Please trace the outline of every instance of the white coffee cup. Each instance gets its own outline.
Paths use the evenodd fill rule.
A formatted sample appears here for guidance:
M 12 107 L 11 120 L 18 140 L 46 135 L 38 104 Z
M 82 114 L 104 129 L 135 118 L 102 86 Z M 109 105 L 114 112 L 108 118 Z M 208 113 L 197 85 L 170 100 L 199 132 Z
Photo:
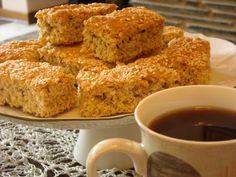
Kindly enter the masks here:
M 133 161 L 135 170 L 141 175 L 151 177 L 161 177 L 165 176 L 172 177 L 236 177 L 236 139 L 223 141 L 204 142 L 202 141 L 191 141 L 174 138 L 169 137 L 153 131 L 148 126 L 151 121 L 164 113 L 183 108 L 199 106 L 216 107 L 236 111 L 236 89 L 224 86 L 202 85 L 195 85 L 191 86 L 185 86 L 172 88 L 157 92 L 147 97 L 140 102 L 135 111 L 135 118 L 141 130 L 141 144 L 127 139 L 116 138 L 104 140 L 93 147 L 88 156 L 86 164 L 88 177 L 97 177 L 96 167 L 98 158 L 109 152 L 121 152 L 127 154 Z

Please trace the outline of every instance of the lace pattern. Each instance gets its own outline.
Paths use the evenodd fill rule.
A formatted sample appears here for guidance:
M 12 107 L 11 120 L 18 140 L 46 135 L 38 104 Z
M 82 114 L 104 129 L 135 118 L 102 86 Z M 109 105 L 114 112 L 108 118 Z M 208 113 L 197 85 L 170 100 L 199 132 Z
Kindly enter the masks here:
M 73 157 L 73 149 L 78 136 L 79 130 L 73 130 L 51 129 L 31 127 L 26 125 L 16 124 L 11 122 L 0 120 L 0 176 L 5 177 L 82 177 L 86 176 L 86 168 L 78 163 Z M 138 177 L 138 176 L 133 169 L 124 170 L 114 169 L 106 169 L 98 171 L 100 177 L 121 177 L 125 176 L 134 177 Z

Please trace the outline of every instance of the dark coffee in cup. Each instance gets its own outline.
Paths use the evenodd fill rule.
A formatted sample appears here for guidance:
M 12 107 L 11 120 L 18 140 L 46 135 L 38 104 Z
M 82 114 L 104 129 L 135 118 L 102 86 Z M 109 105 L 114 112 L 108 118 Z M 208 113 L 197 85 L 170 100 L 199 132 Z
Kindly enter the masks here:
M 189 108 L 181 109 L 172 111 L 159 116 L 152 121 L 149 125 L 149 128 L 158 133 L 171 137 L 185 140 L 200 141 L 220 141 L 227 140 L 236 139 L 236 111 L 229 110 L 225 109 L 221 109 L 213 107 L 191 107 Z

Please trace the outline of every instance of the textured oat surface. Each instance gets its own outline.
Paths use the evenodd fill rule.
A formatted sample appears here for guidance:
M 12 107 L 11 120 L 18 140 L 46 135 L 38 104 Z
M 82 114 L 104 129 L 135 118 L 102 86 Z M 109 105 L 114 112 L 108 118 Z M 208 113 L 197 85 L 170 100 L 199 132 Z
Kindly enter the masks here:
M 167 47 L 169 42 L 174 39 L 177 38 L 182 37 L 184 36 L 184 32 L 181 28 L 173 26 L 165 26 L 163 32 L 163 39 L 164 47 Z
M 10 60 L 25 59 L 31 61 L 38 61 L 39 59 L 39 55 L 37 51 L 37 49 L 41 47 L 42 45 L 39 41 L 35 40 L 21 40 L 17 41 L 15 40 L 16 41 L 11 41 L 0 45 L 0 63 L 1 63 L 5 61 Z
M 84 4 L 74 4 L 57 6 L 41 10 L 36 13 L 36 18 L 38 19 L 37 23 L 39 27 L 39 39 L 44 42 L 49 42 L 56 45 L 64 44 L 65 45 L 81 42 L 83 39 L 82 33 L 84 25 L 83 26 L 83 21 L 94 15 L 102 15 L 113 12 L 117 7 L 115 4 L 95 3 L 86 5 Z
M 131 8 L 126 8 L 122 10 L 115 11 L 112 13 L 108 14 L 104 16 L 96 16 L 92 17 L 86 21 L 85 22 L 86 27 L 91 28 L 93 28 L 94 31 L 98 33 L 102 33 L 111 37 L 116 37 L 123 38 L 121 37 L 126 36 L 130 33 L 132 33 L 138 30 L 142 30 L 144 28 L 149 25 L 156 27 L 158 24 L 161 28 L 162 26 L 165 18 L 159 15 L 155 12 L 141 7 L 129 7 Z
M 138 59 L 136 62 L 138 64 L 144 62 L 150 62 L 159 64 L 164 67 L 171 68 L 177 70 L 181 77 L 181 85 L 200 84 L 207 84 L 209 80 L 210 64 L 210 45 L 208 41 L 198 38 L 192 39 L 194 38 L 182 37 L 170 41 L 169 46 L 158 55 L 147 58 Z
M 48 44 L 43 47 L 38 50 L 38 51 L 40 55 L 40 60 L 43 61 L 50 63 L 51 65 L 55 65 L 62 66 L 69 72 L 76 76 L 80 70 L 84 69 L 88 69 L 92 67 L 95 67 L 100 66 L 106 68 L 114 67 L 112 65 L 97 58 L 95 58 L 92 54 L 86 53 L 82 53 L 80 52 L 81 46 L 81 44 L 72 45 L 68 46 L 55 46 Z

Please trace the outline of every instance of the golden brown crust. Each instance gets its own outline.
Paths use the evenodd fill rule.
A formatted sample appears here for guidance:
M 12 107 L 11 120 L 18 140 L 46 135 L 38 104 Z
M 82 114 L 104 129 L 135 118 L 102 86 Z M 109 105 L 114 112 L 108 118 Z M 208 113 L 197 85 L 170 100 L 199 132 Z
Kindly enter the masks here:
M 115 4 L 99 3 L 93 3 L 91 4 L 76 4 L 56 6 L 51 8 L 44 9 L 37 12 L 35 16 L 38 20 L 37 24 L 40 28 L 39 32 L 40 34 L 40 40 L 44 42 L 49 42 L 56 45 L 64 44 L 65 45 L 81 42 L 82 40 L 83 21 L 94 15 L 102 15 L 113 12 L 117 7 Z
M 171 62 L 173 66 L 173 68 L 176 63 L 183 67 L 186 66 L 193 67 L 197 69 L 205 69 L 209 70 L 210 64 L 210 44 L 208 41 L 198 38 L 194 38 L 182 37 L 171 41 L 168 48 L 167 49 L 163 51 L 163 53 L 170 57 L 169 58 L 169 63 L 168 66 L 171 67 Z
M 184 32 L 181 28 L 173 26 L 165 26 L 163 32 L 163 42 L 165 47 L 167 47 L 169 42 L 174 39 L 177 38 L 182 37 L 184 36 Z
M 138 30 L 142 30 L 146 28 L 146 26 L 150 26 L 154 27 L 161 26 L 158 28 L 163 28 L 164 18 L 153 11 L 147 9 L 143 7 L 131 7 L 129 8 L 125 8 L 122 10 L 118 10 L 104 16 L 96 16 L 92 17 L 84 22 L 86 26 L 86 27 L 91 28 L 96 32 L 94 33 L 101 33 L 105 35 L 108 35 L 113 38 L 117 37 L 119 38 L 123 38 L 123 36 L 127 36 L 128 34 Z
M 43 47 L 38 50 L 38 51 L 40 55 L 40 60 L 43 61 L 50 63 L 51 65 L 62 66 L 69 72 L 76 76 L 80 70 L 99 66 L 107 69 L 112 67 L 114 66 L 110 64 L 96 58 L 91 54 L 87 53 L 83 53 L 83 55 L 80 51 L 81 47 L 81 44 L 72 45 L 68 46 L 55 46 L 48 44 Z
M 50 8 L 46 8 L 38 11 L 35 16 L 37 17 L 46 16 L 49 18 L 58 18 L 65 19 L 62 17 L 69 15 L 73 15 L 74 12 L 77 15 L 84 16 L 88 14 L 95 14 L 98 12 L 106 14 L 107 11 L 113 11 L 118 7 L 114 4 L 102 3 L 92 3 L 90 4 L 68 4 L 57 6 L 52 7 Z
M 39 55 L 37 51 L 37 49 L 41 47 L 42 45 L 39 41 L 35 40 L 27 40 L 23 41 L 11 41 L 0 45 L 0 63 L 4 62 L 8 60 L 27 59 L 25 60 L 34 61 L 38 61 L 39 59 Z
M 153 56 L 154 57 L 140 59 L 136 61 L 136 65 L 137 64 L 148 61 L 159 64 L 162 66 L 170 68 L 177 70 L 180 74 L 182 79 L 182 85 L 197 84 L 204 84 L 208 83 L 209 79 L 210 63 L 210 45 L 208 41 L 198 38 L 192 39 L 194 38 L 183 37 L 175 39 L 170 42 L 168 47 L 159 55 Z
M 160 66 L 161 65 L 154 65 L 154 63 L 148 62 L 139 63 L 137 64 L 131 63 L 127 65 L 119 65 L 115 68 L 111 69 L 103 70 L 100 73 L 88 71 L 83 71 L 78 74 L 77 78 L 79 81 L 81 87 L 84 88 L 84 91 L 89 92 L 95 89 L 99 92 L 103 91 L 105 88 L 109 87 L 118 88 L 122 88 L 125 86 L 134 84 L 138 82 L 142 82 L 142 79 L 149 77 L 150 79 L 154 79 L 155 77 L 159 78 L 160 76 L 164 77 L 163 73 L 176 72 L 173 70 L 169 70 L 168 68 Z M 175 78 L 178 78 L 177 74 Z
M 76 89 L 74 86 L 74 77 L 71 75 L 64 72 L 63 68 L 55 66 L 52 66 L 47 63 L 41 62 L 32 62 L 24 60 L 10 60 L 0 64 L 0 97 L 1 95 L 0 105 L 8 104 L 13 107 L 22 107 L 23 111 L 42 117 L 50 117 L 55 115 L 65 110 L 70 109 L 75 105 L 77 101 L 76 94 Z

